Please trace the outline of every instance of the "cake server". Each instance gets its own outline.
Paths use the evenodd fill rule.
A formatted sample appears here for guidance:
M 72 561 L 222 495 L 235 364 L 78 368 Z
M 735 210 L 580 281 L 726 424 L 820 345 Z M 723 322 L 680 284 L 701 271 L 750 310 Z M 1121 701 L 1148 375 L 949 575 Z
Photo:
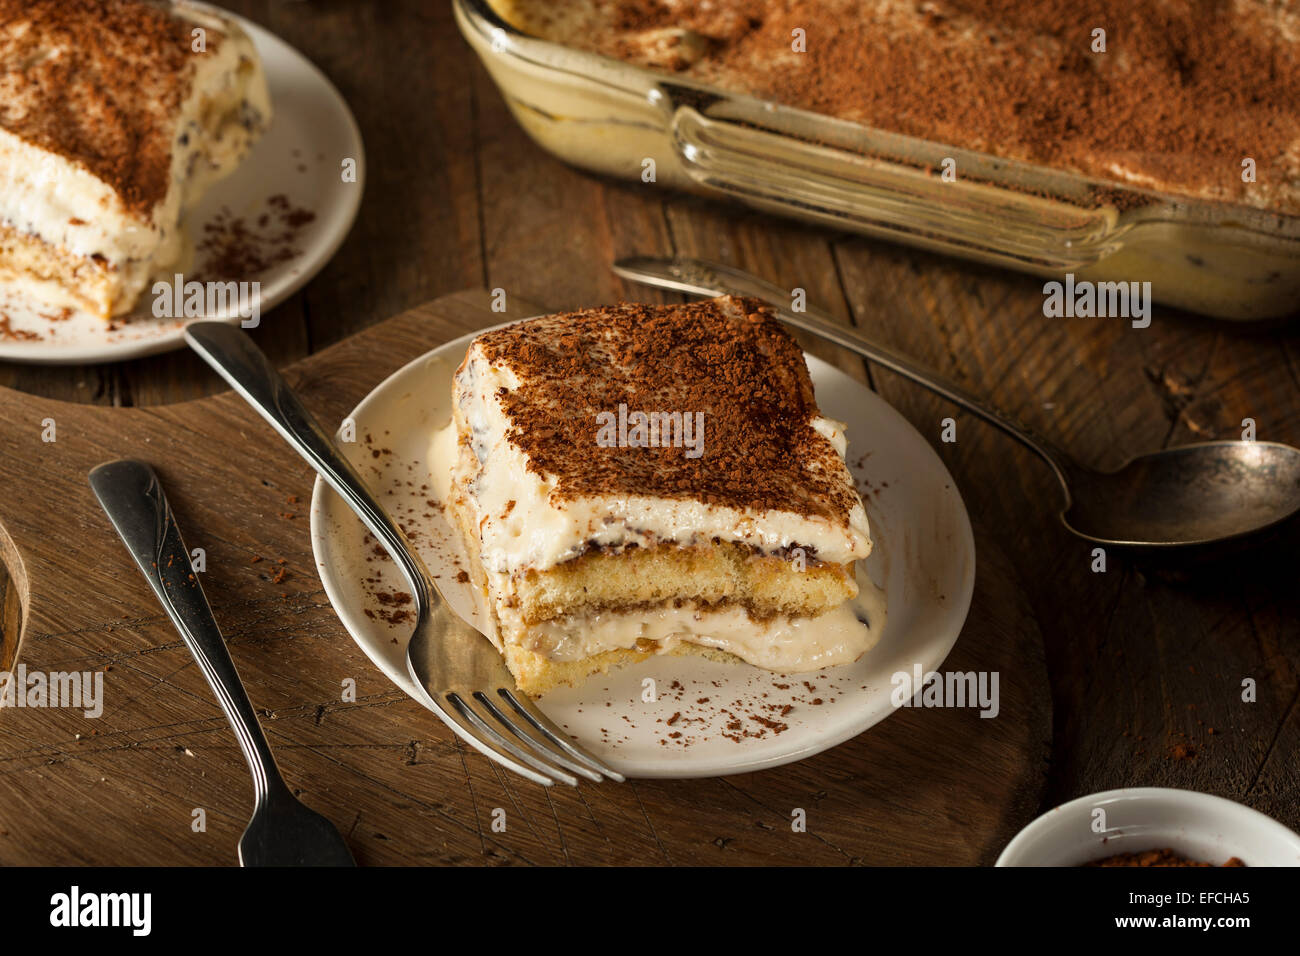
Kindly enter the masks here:
M 121 460 L 99 465 L 88 475 L 93 491 L 207 679 L 231 725 L 254 777 L 255 812 L 239 842 L 239 859 L 243 866 L 355 866 L 346 843 L 329 820 L 305 806 L 290 790 L 281 775 L 196 574 L 161 485 L 151 467 L 138 461 Z
M 1106 545 L 1154 549 L 1214 543 L 1264 530 L 1300 512 L 1300 449 L 1281 443 L 1258 441 L 1216 441 L 1184 445 L 1133 458 L 1114 472 L 1102 472 L 1083 466 L 1023 426 L 937 372 L 834 321 L 830 316 L 811 307 L 797 314 L 784 307 L 791 292 L 739 269 L 689 258 L 633 257 L 614 262 L 613 271 L 620 277 L 648 285 L 696 295 L 713 296 L 725 294 L 757 297 L 771 304 L 781 320 L 882 365 L 971 412 L 1025 445 L 1049 465 L 1065 496 L 1059 519 L 1069 531 L 1086 540 Z
M 510 770 L 546 786 L 558 781 L 576 786 L 578 776 L 597 782 L 604 778 L 621 781 L 625 778 L 574 743 L 519 690 L 500 656 L 485 636 L 454 613 L 406 536 L 368 488 L 362 478 L 247 334 L 223 322 L 199 321 L 185 326 L 187 343 L 296 450 L 341 497 L 388 551 L 410 587 L 416 608 L 416 624 L 407 648 L 407 666 L 421 703 L 433 711 L 465 742 Z

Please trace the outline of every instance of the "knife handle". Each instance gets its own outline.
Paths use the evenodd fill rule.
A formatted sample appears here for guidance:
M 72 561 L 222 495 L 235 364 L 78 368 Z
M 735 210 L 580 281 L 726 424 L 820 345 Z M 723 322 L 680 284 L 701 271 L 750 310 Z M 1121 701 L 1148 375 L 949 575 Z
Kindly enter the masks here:
M 119 460 L 96 466 L 88 477 L 96 497 L 202 671 L 233 728 L 253 775 L 256 797 L 259 803 L 276 790 L 287 790 L 196 573 L 158 478 L 148 465 L 134 460 Z

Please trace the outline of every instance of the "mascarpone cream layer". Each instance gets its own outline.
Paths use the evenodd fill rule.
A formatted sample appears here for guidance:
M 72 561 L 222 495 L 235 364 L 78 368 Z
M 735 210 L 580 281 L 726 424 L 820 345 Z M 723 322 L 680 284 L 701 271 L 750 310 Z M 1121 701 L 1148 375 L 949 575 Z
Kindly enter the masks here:
M 644 610 L 574 615 L 529 626 L 529 648 L 555 661 L 576 661 L 615 649 L 632 649 L 642 640 L 657 642 L 657 653 L 665 653 L 684 642 L 727 652 L 755 666 L 784 673 L 799 673 L 852 663 L 873 647 L 883 633 L 886 619 L 884 595 L 858 565 L 858 596 L 816 617 L 777 616 L 767 620 L 754 620 L 743 607 L 735 606 L 714 610 L 667 606 Z

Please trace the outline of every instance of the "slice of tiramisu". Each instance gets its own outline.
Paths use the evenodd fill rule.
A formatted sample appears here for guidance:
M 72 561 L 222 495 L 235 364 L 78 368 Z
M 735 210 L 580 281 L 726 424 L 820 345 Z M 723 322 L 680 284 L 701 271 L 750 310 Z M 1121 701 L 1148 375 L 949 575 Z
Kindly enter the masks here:
M 854 568 L 871 550 L 866 514 L 845 463 L 843 430 L 819 412 L 802 352 L 769 311 L 755 300 L 724 298 L 693 304 L 669 306 L 624 305 L 541 317 L 477 337 L 453 380 L 455 446 L 446 509 L 465 542 L 473 582 L 485 601 L 490 634 L 523 691 L 532 695 L 653 654 L 689 650 L 783 672 L 807 671 L 856 660 L 877 636 L 854 601 L 860 591 Z
M 270 103 L 260 62 L 248 36 L 231 20 L 206 7 L 135 0 L 0 0 L 0 282 L 52 305 L 88 311 L 106 318 L 128 311 L 156 274 L 184 267 L 188 250 L 180 224 L 182 214 L 213 181 L 234 169 L 271 119 Z

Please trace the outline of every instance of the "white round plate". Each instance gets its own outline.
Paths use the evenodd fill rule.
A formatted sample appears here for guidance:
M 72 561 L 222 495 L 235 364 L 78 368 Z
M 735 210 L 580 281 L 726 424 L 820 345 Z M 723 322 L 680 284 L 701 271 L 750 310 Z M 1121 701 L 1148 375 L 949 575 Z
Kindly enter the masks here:
M 1300 866 L 1300 835 L 1260 812 L 1230 800 L 1200 792 L 1167 788 L 1128 788 L 1092 794 L 1058 806 L 1032 821 L 1006 846 L 995 866 L 1076 866 L 1110 856 L 1168 847 L 1188 859 L 1220 865 L 1233 856 L 1250 866 Z M 1098 811 L 1105 813 L 1101 831 L 1095 829 L 1100 819 Z
M 258 274 L 228 277 L 261 282 L 260 318 L 300 288 L 326 264 L 345 239 L 359 208 L 364 180 L 364 154 L 359 129 L 345 101 L 323 73 L 299 52 L 265 29 L 227 12 L 249 33 L 263 62 L 273 106 L 273 123 L 234 173 L 213 185 L 186 217 L 184 227 L 193 243 L 202 238 L 204 225 L 227 210 L 229 215 L 252 222 L 267 212 L 271 197 L 285 196 L 292 208 L 312 211 L 314 220 L 295 229 L 291 246 L 299 254 Z M 9 328 L 18 334 L 0 338 L 0 359 L 45 364 L 75 364 L 124 360 L 183 347 L 183 319 L 153 317 L 153 298 L 147 289 L 134 311 L 109 323 L 96 316 L 77 312 L 56 320 L 50 317 L 56 310 L 0 288 L 0 312 L 9 317 Z M 339 172 L 344 157 L 357 159 L 357 182 L 344 183 Z M 235 323 L 240 317 L 229 312 L 203 317 Z
M 809 674 L 782 676 L 745 665 L 725 665 L 693 656 L 659 656 L 541 697 L 539 706 L 579 741 L 629 777 L 703 777 L 751 771 L 807 757 L 857 735 L 892 713 L 892 675 L 938 669 L 955 642 L 969 608 L 975 573 L 974 545 L 969 519 L 951 476 L 925 440 L 881 398 L 827 363 L 807 357 L 819 405 L 827 416 L 847 423 L 850 465 L 864 497 L 875 545 L 866 568 L 887 595 L 887 623 L 878 644 L 856 663 Z M 391 514 L 407 530 L 456 612 L 475 621 L 479 610 L 469 586 L 456 580 L 464 564 L 454 535 L 431 496 L 429 450 L 432 434 L 450 420 L 451 379 L 473 336 L 465 336 L 413 361 L 381 383 L 352 413 L 356 442 L 342 445 Z M 399 572 L 335 492 L 318 479 L 312 496 L 311 527 L 314 556 L 327 594 L 349 633 L 389 679 L 409 694 L 414 690 L 404 663 L 412 621 Z M 646 677 L 655 680 L 656 700 L 643 700 Z

